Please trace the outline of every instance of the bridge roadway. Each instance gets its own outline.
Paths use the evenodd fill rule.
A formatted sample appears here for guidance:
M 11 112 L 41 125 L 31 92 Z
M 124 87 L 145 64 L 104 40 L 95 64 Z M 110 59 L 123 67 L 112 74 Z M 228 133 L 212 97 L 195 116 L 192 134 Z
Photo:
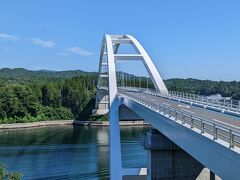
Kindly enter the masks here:
M 236 129 L 240 128 L 240 117 L 219 112 L 212 110 L 207 109 L 193 105 L 187 104 L 181 101 L 171 100 L 173 99 L 166 98 L 145 93 L 141 91 L 131 91 L 123 90 L 126 92 L 131 96 L 137 97 L 151 102 L 156 104 L 160 104 L 164 106 L 168 107 L 181 111 L 190 115 L 193 115 L 204 119 L 211 120 L 217 122 L 223 123 L 225 126 L 226 124 L 236 127 Z
M 119 88 L 118 91 L 120 96 L 124 96 L 128 99 L 136 101 L 144 106 L 153 110 L 158 113 L 162 114 L 173 120 L 178 121 L 184 126 L 188 125 L 189 128 L 197 130 L 200 134 L 205 135 L 209 135 L 208 139 L 209 138 L 221 144 L 224 144 L 225 147 L 230 147 L 231 149 L 240 153 L 240 117 L 232 114 L 223 113 L 220 109 L 216 110 L 208 109 L 201 106 L 191 105 L 191 103 L 187 103 L 180 100 L 174 99 L 169 96 L 164 96 L 146 91 L 125 89 Z

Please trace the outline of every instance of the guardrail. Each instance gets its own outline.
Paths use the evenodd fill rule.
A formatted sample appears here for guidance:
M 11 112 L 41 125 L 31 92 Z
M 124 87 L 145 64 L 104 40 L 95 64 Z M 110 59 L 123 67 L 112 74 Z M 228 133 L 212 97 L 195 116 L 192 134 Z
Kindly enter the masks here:
M 141 91 L 146 93 L 150 93 L 159 96 L 176 100 L 178 100 L 190 103 L 191 104 L 201 105 L 205 107 L 205 106 L 214 107 L 223 111 L 230 111 L 239 115 L 240 115 L 240 101 L 236 100 L 223 98 L 221 99 L 212 99 L 208 96 L 199 95 L 190 93 L 179 92 L 175 91 L 163 92 L 155 93 L 157 92 L 146 88 L 142 88 L 126 87 L 119 87 L 120 91 L 122 88 L 122 90 Z
M 218 121 L 212 120 L 204 119 L 186 112 L 179 110 L 174 109 L 169 106 L 164 105 L 157 102 L 157 101 L 153 102 L 149 100 L 150 99 L 140 93 L 133 93 L 120 90 L 119 93 L 121 95 L 126 96 L 130 99 L 151 109 L 160 114 L 161 113 L 164 115 L 168 115 L 169 117 L 173 117 L 175 121 L 179 120 L 183 124 L 188 124 L 190 127 L 190 129 L 196 128 L 199 129 L 201 134 L 207 133 L 208 134 L 212 135 L 214 141 L 218 139 L 220 139 L 228 143 L 229 143 L 229 148 L 240 147 L 240 128 L 231 125 L 226 123 L 216 122 Z
M 161 92 L 156 95 L 158 95 L 162 97 L 170 98 L 182 101 L 184 101 L 188 102 L 192 104 L 193 103 L 205 106 L 214 107 L 222 110 L 223 111 L 230 111 L 235 112 L 240 114 L 240 101 L 236 100 L 228 99 L 225 98 L 221 99 L 212 99 L 207 96 L 197 95 L 198 94 L 185 93 L 181 92 L 169 91 L 169 93 L 167 93 Z

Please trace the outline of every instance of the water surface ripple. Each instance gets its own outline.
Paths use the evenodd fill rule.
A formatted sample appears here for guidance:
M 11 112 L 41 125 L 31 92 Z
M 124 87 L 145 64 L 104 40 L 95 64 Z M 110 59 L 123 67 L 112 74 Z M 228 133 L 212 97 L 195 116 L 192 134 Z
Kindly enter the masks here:
M 109 179 L 109 159 L 108 136 L 108 127 L 89 127 L 69 126 L 48 127 L 14 130 L 8 130 L 0 131 L 0 161 L 4 163 L 8 170 L 20 172 L 24 174 L 23 179 L 47 179 L 51 180 L 72 179 Z M 121 127 L 122 153 L 123 163 L 124 167 L 146 167 L 146 153 L 140 145 L 139 142 L 139 135 L 148 129 L 141 127 Z

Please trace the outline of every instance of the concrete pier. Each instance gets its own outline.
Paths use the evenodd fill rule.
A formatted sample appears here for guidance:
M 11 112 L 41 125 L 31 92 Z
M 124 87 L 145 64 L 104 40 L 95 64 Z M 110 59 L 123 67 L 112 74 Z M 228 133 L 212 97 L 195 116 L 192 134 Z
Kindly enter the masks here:
M 203 169 L 204 166 L 184 151 L 165 136 L 155 129 L 151 129 L 147 134 L 144 141 L 142 141 L 145 149 L 147 149 L 148 153 L 148 166 L 147 179 L 150 180 L 196 180 L 199 175 Z

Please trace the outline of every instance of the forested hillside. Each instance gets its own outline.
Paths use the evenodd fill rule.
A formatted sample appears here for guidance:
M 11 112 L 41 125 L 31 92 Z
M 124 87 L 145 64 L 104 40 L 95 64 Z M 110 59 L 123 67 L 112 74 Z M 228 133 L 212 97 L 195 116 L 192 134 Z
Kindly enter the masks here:
M 200 80 L 194 79 L 188 78 L 190 79 L 170 79 L 165 81 L 166 85 L 167 86 L 169 90 L 174 91 L 187 92 L 202 95 L 207 95 L 220 94 L 225 97 L 232 97 L 233 99 L 240 100 L 240 82 L 234 81 L 228 82 L 220 81 Z
M 27 70 L 23 68 L 17 68 L 13 69 L 7 68 L 2 68 L 4 69 L 0 69 L 0 78 L 1 86 L 6 84 L 7 83 L 19 83 L 24 84 L 28 82 L 44 82 L 50 80 L 57 79 L 61 79 L 70 78 L 82 75 L 96 75 L 96 73 L 94 72 L 86 72 L 81 70 L 63 71 L 57 71 L 41 70 L 35 71 Z
M 92 98 L 95 92 L 95 83 L 96 78 L 95 74 L 83 74 L 83 75 L 70 78 L 65 78 L 56 77 L 49 78 L 44 80 L 40 78 L 33 77 L 35 78 L 33 82 L 20 80 L 20 84 L 18 79 L 13 80 L 15 82 L 2 84 L 0 88 L 0 118 L 2 123 L 31 122 L 33 121 L 48 120 L 71 119 L 78 119 L 86 117 L 91 111 L 93 107 L 91 107 L 94 103 Z M 4 77 L 8 82 L 8 77 Z M 90 109 L 86 109 L 87 106 Z
M 5 123 L 28 122 L 44 120 L 75 119 L 89 120 L 88 119 L 94 107 L 95 98 L 94 98 L 97 79 L 97 73 L 94 72 L 90 73 L 79 70 L 75 71 L 64 71 L 60 72 L 52 71 L 29 71 L 25 69 L 6 69 L 0 69 L 0 123 Z M 240 100 L 240 82 L 234 81 L 230 82 L 190 79 L 169 79 L 164 81 L 168 89 L 172 91 L 177 91 L 193 93 L 204 95 L 221 94 L 222 96 L 229 97 Z M 143 88 L 153 88 L 153 85 L 148 78 L 140 77 L 134 77 L 133 75 L 125 74 L 126 80 L 119 79 L 117 84 L 128 86 L 139 86 Z

